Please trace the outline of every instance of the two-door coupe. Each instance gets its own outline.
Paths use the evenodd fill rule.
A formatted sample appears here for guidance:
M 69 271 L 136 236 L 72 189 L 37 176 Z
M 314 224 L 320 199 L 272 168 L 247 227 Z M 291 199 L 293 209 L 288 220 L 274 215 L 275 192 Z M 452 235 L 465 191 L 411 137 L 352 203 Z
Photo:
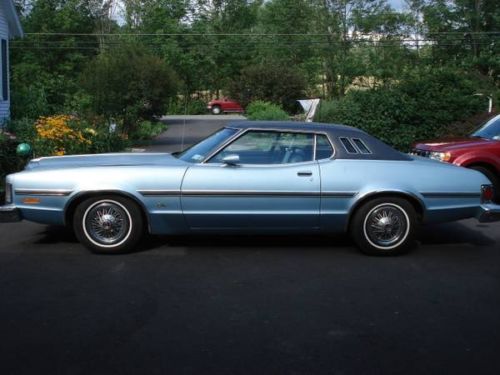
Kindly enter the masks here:
M 22 172 L 7 176 L 6 206 L 0 207 L 0 218 L 4 221 L 28 220 L 42 223 L 72 226 L 78 239 L 94 252 L 113 253 L 133 250 L 146 231 L 153 234 L 178 234 L 200 232 L 233 233 L 287 233 L 308 232 L 331 233 L 348 231 L 362 251 L 369 254 L 387 255 L 404 252 L 413 245 L 420 223 L 448 221 L 476 217 L 481 221 L 500 220 L 500 206 L 491 203 L 493 190 L 489 180 L 479 172 L 423 158 L 400 153 L 365 132 L 348 126 L 289 122 L 244 122 L 232 123 L 190 148 L 178 154 L 108 154 L 41 158 L 32 160 Z

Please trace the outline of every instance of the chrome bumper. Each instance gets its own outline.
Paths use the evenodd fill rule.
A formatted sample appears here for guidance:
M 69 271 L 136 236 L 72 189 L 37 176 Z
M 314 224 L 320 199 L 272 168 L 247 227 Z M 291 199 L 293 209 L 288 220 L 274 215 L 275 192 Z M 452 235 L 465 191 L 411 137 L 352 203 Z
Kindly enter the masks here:
M 22 219 L 21 213 L 19 209 L 16 207 L 12 205 L 8 205 L 4 206 L 0 206 L 0 223 L 15 222 L 21 221 Z
M 499 221 L 500 219 L 500 205 L 492 204 L 485 204 L 481 205 L 476 216 L 477 219 L 481 222 L 490 222 Z

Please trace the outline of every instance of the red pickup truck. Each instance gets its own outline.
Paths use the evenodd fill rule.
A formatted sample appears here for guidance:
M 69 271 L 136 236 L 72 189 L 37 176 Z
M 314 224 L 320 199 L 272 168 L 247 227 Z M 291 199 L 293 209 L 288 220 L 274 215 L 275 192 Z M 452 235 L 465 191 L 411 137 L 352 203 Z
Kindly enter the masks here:
M 442 139 L 427 141 L 422 141 L 415 144 L 411 152 L 412 154 L 429 158 L 477 170 L 483 173 L 493 183 L 496 192 L 495 200 L 500 203 L 500 115 L 497 115 L 488 121 L 468 137 L 447 139 Z
M 208 104 L 207 109 L 216 115 L 223 113 L 231 112 L 236 113 L 243 113 L 244 111 L 243 107 L 236 101 L 231 99 L 225 98 L 221 98 L 223 99 L 219 99 L 211 100 Z

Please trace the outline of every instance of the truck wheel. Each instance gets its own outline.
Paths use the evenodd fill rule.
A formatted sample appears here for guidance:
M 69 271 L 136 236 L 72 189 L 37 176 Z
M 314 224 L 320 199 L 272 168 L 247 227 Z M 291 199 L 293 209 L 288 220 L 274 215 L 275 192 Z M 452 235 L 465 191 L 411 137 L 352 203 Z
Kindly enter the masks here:
M 85 200 L 77 206 L 73 219 L 73 226 L 75 234 L 80 242 L 93 252 L 98 253 L 110 254 L 127 252 L 133 250 L 142 237 L 144 232 L 143 221 L 141 211 L 137 204 L 131 200 L 127 198 L 116 196 L 97 196 Z
M 384 256 L 401 254 L 411 249 L 415 244 L 415 236 L 417 229 L 417 216 L 414 207 L 406 199 L 388 197 L 386 198 L 376 198 L 367 202 L 357 209 L 350 224 L 350 233 L 354 241 L 362 252 L 369 255 L 377 255 Z

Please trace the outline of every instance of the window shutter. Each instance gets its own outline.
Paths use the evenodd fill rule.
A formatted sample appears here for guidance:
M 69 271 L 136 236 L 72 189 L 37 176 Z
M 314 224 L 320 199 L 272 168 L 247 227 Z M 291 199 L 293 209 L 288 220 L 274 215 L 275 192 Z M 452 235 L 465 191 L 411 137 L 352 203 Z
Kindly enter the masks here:
M 2 77 L 2 96 L 4 101 L 7 101 L 9 99 L 8 84 L 8 61 L 7 40 L 3 39 L 1 41 L 1 55 L 2 73 L 1 71 Z

